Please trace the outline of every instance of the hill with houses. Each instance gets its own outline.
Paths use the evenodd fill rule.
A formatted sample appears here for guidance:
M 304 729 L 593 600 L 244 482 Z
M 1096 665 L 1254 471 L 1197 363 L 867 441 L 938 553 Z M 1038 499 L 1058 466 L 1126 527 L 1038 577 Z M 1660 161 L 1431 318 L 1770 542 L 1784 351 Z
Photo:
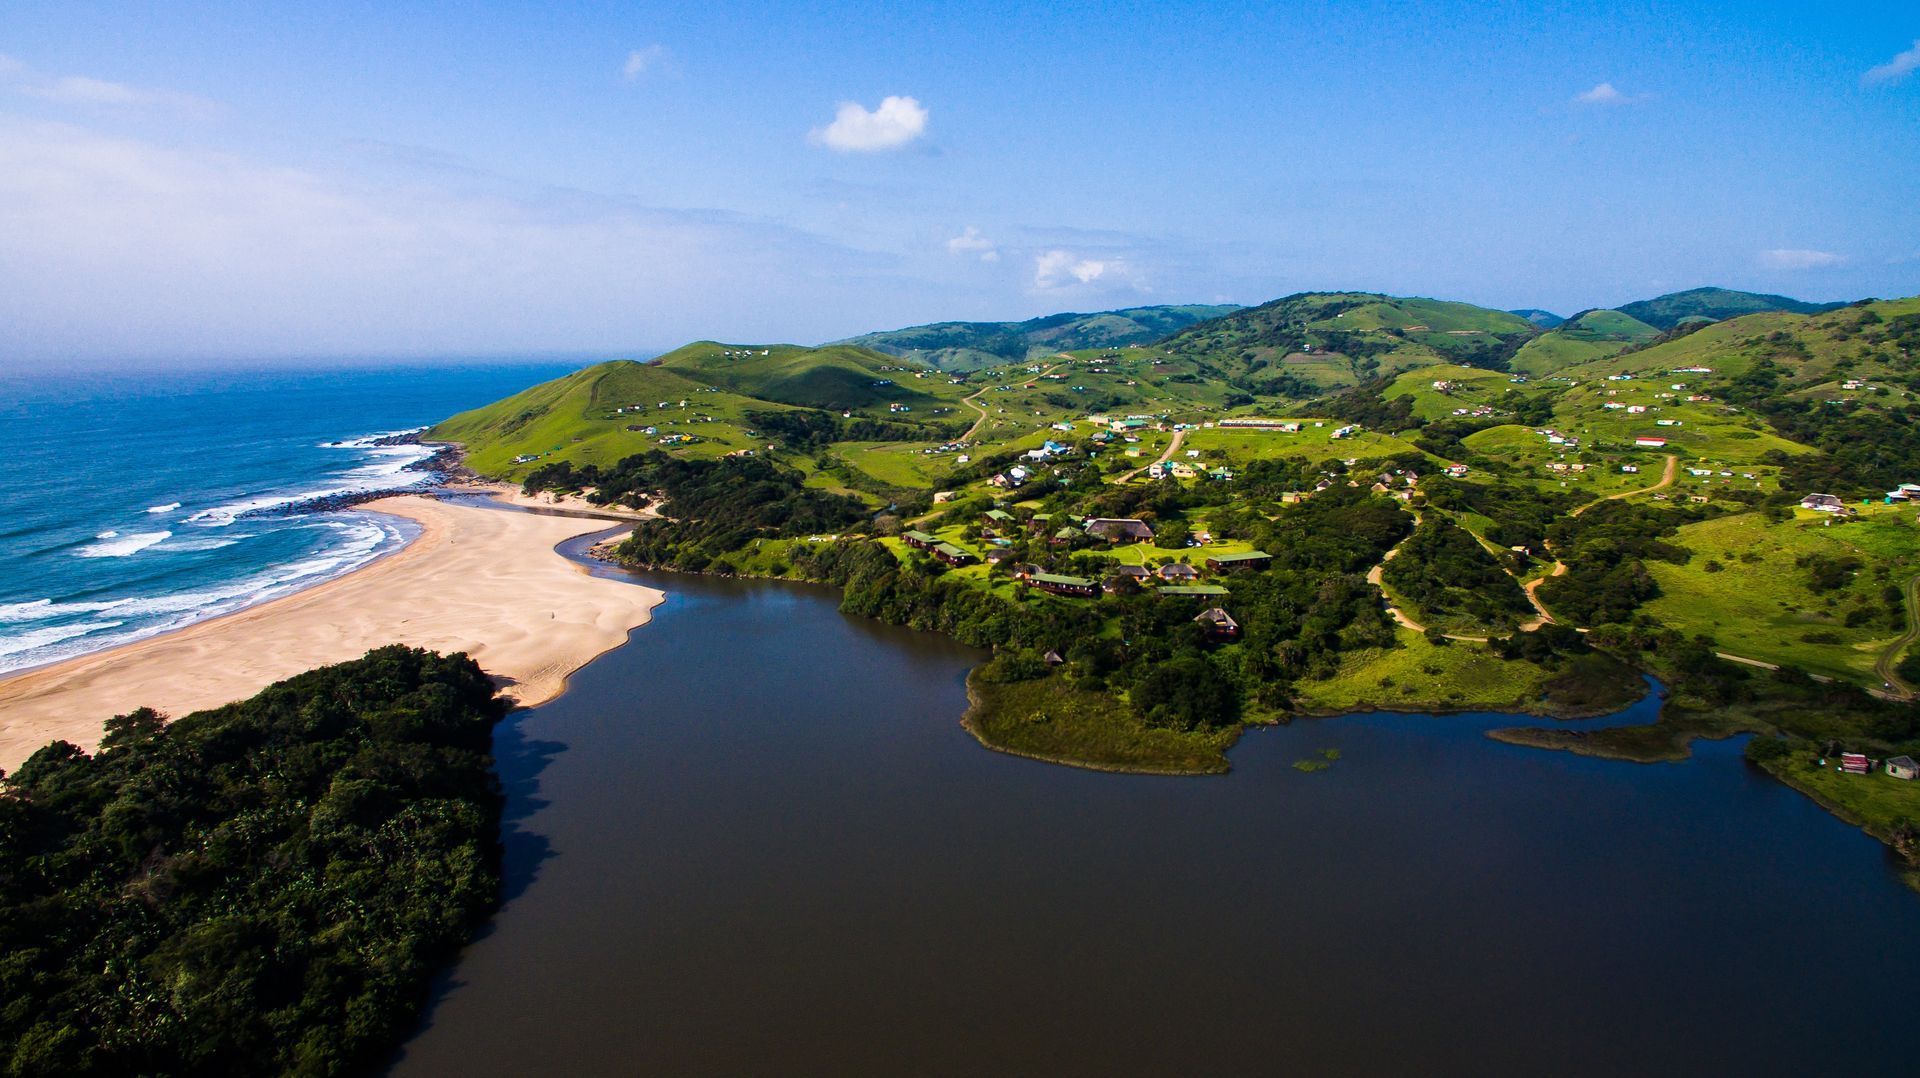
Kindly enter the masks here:
M 1920 627 L 1920 299 L 1864 302 L 1810 313 L 1769 311 L 1661 328 L 1619 311 L 1585 311 L 1547 331 L 1513 313 L 1424 299 L 1333 292 L 1289 297 L 1187 327 L 1151 344 L 1088 348 L 957 372 L 863 348 L 695 343 L 648 364 L 605 363 L 441 424 L 429 437 L 464 442 L 473 467 L 504 479 L 660 509 L 619 551 L 632 564 L 816 580 L 842 587 L 849 611 L 944 631 L 994 652 L 975 676 L 972 730 L 995 747 L 1089 766 L 1191 772 L 1225 767 L 1221 753 L 1243 725 L 1362 706 L 1586 714 L 1615 709 L 1658 676 L 1670 695 L 1660 723 L 1623 732 L 1512 732 L 1525 743 L 1650 760 L 1683 755 L 1690 738 L 1756 730 L 1783 761 L 1837 743 L 1880 758 L 1920 751 L 1920 658 L 1907 653 Z M 1885 797 L 1841 807 L 1892 828 Z M 1796 763 L 1761 762 L 1792 783 Z

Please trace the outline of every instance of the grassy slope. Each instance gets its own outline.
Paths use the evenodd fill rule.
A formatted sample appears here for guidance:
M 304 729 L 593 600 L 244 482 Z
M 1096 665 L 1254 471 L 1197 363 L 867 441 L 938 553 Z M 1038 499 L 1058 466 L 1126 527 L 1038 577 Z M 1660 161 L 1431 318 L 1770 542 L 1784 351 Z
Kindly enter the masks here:
M 539 455 L 545 460 L 565 459 L 581 463 L 610 464 L 626 456 L 658 446 L 658 438 L 675 433 L 693 434 L 702 440 L 677 452 L 708 457 L 761 444 L 746 433 L 752 426 L 743 416 L 749 410 L 775 410 L 784 407 L 720 391 L 665 368 L 614 360 L 530 388 L 504 400 L 447 419 L 424 433 L 429 440 L 458 442 L 468 447 L 468 465 L 484 475 L 516 478 L 540 463 L 514 465 L 514 456 Z M 656 426 L 657 436 L 625 429 L 635 426 Z M 643 406 L 643 411 L 615 414 L 615 407 Z
M 1586 312 L 1527 342 L 1516 355 L 1512 363 L 1514 370 L 1536 377 L 1556 372 L 1564 368 L 1612 356 L 1631 345 L 1645 343 L 1657 337 L 1661 331 L 1620 311 L 1597 310 Z
M 1353 654 L 1332 679 L 1296 682 L 1296 700 L 1310 710 L 1332 713 L 1375 708 L 1421 709 L 1434 706 L 1457 709 L 1518 710 L 1537 704 L 1552 674 L 1532 663 L 1502 660 L 1480 645 L 1459 642 L 1440 646 L 1409 630 L 1397 630 L 1400 647 L 1389 651 L 1375 650 Z
M 955 402 L 965 394 L 943 377 L 927 377 L 924 371 L 909 369 L 900 360 L 864 348 L 838 346 L 810 349 L 792 345 L 738 346 L 699 341 L 658 358 L 657 364 L 694 380 L 745 395 L 798 406 L 890 417 L 889 404 L 902 404 L 913 410 L 905 415 L 915 418 L 940 418 L 954 411 Z
M 1833 526 L 1809 513 L 1790 523 L 1770 524 L 1758 514 L 1744 512 L 1683 527 L 1673 541 L 1695 552 L 1688 564 L 1647 563 L 1664 594 L 1645 605 L 1648 614 L 1688 635 L 1705 634 L 1730 653 L 1859 682 L 1870 680 L 1878 652 L 1897 635 L 1878 614 L 1886 607 L 1879 594 L 1886 586 L 1920 573 L 1920 531 L 1907 511 L 1889 508 L 1856 523 Z M 1811 554 L 1860 557 L 1866 566 L 1849 585 L 1823 594 L 1810 590 L 1808 569 L 1795 567 L 1795 559 Z M 1848 629 L 1843 623 L 1846 611 L 1862 606 L 1876 614 L 1871 624 Z M 1724 567 L 1709 573 L 1709 562 Z
M 1451 417 L 1456 409 L 1471 409 L 1483 406 L 1504 410 L 1509 391 L 1520 392 L 1508 374 L 1447 363 L 1406 372 L 1397 377 L 1382 394 L 1388 399 L 1411 398 L 1415 417 L 1428 421 Z M 1445 391 L 1434 388 L 1434 382 L 1452 382 L 1453 386 Z
M 1521 316 L 1467 304 L 1416 297 L 1392 297 L 1369 293 L 1316 293 L 1291 296 L 1204 323 L 1168 339 L 1162 346 L 1173 354 L 1193 358 L 1226 376 L 1290 374 L 1313 382 L 1323 391 L 1353 385 L 1375 372 L 1387 374 L 1448 361 L 1504 340 L 1531 337 L 1538 328 Z M 1342 334 L 1357 335 L 1382 349 L 1367 365 L 1330 348 Z

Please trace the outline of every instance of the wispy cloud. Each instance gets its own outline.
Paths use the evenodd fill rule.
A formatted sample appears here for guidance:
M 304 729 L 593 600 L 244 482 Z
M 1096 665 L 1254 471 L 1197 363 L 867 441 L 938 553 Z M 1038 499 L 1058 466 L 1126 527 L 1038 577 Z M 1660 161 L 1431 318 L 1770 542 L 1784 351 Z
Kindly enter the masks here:
M 61 105 L 107 109 L 161 108 L 182 112 L 204 114 L 217 111 L 218 106 L 208 99 L 191 94 L 138 87 L 122 83 L 81 75 L 53 76 L 39 73 L 14 58 L 0 55 L 0 81 L 19 94 Z
M 637 81 L 646 72 L 659 70 L 670 62 L 671 55 L 664 45 L 651 44 L 640 49 L 636 49 L 629 52 L 622 66 L 622 74 L 624 79 L 629 82 Z
M 925 134 L 929 113 L 915 98 L 906 96 L 887 96 L 872 112 L 856 102 L 844 102 L 838 108 L 835 119 L 829 124 L 809 131 L 809 142 L 840 152 L 876 152 L 900 148 Z
M 1761 251 L 1758 256 L 1760 264 L 1767 269 L 1790 271 L 1814 269 L 1835 266 L 1845 261 L 1844 256 L 1834 252 L 1808 249 L 1789 249 L 1782 248 Z
M 779 223 L 720 211 L 662 210 L 620 198 L 500 182 L 481 184 L 423 173 L 400 185 L 357 173 L 290 168 L 239 155 L 185 148 L 0 114 L 0 266 L 32 267 L 0 288 L 1 364 L 61 355 L 477 353 L 518 349 L 599 350 L 670 344 L 684 339 L 828 339 L 886 321 L 886 293 L 931 303 L 897 257 L 854 249 Z M 718 308 L 712 297 L 747 287 L 756 303 Z
M 957 256 L 977 254 L 978 259 L 983 262 L 997 262 L 1000 256 L 997 246 L 993 241 L 982 235 L 977 227 L 968 225 L 960 235 L 951 238 L 945 243 L 949 253 Z
M 1865 86 L 1874 86 L 1895 84 L 1903 81 L 1916 70 L 1920 70 L 1920 40 L 1916 40 L 1911 48 L 1894 56 L 1889 62 L 1871 68 L 1861 76 L 1861 83 Z
M 1636 103 L 1647 99 L 1648 95 L 1623 93 L 1610 82 L 1601 82 L 1590 89 L 1576 95 L 1574 101 L 1578 104 L 1593 106 L 1618 106 Z

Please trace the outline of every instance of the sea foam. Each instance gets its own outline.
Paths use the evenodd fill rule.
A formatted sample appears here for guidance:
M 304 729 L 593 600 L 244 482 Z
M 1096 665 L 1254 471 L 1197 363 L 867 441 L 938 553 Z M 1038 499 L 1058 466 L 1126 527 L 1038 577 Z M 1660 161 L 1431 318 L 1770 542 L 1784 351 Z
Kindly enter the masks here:
M 75 551 L 76 556 L 93 558 L 130 556 L 166 540 L 173 534 L 169 531 L 136 533 L 123 536 L 109 530 L 95 537 L 100 541 Z

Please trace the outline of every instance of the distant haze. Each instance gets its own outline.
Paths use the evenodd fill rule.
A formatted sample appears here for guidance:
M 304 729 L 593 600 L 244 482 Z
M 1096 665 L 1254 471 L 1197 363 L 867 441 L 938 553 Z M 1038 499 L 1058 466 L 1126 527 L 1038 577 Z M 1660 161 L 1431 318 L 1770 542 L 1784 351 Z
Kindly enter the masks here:
M 649 354 L 696 338 L 817 343 L 893 327 L 1171 304 L 1256 304 L 1300 290 L 1366 289 L 1568 314 L 1708 284 L 1819 301 L 1920 293 L 1920 72 L 1910 60 L 1920 25 L 1903 6 L 1682 2 L 1629 11 L 1360 0 L 1337 12 L 1167 4 L 1090 19 L 1073 7 L 860 8 L 855 15 L 712 2 L 637 12 L 485 4 L 456 9 L 375 6 L 343 19 L 304 5 L 120 7 L 101 12 L 21 0 L 0 25 L 0 367 L 33 368 L 109 360 Z

